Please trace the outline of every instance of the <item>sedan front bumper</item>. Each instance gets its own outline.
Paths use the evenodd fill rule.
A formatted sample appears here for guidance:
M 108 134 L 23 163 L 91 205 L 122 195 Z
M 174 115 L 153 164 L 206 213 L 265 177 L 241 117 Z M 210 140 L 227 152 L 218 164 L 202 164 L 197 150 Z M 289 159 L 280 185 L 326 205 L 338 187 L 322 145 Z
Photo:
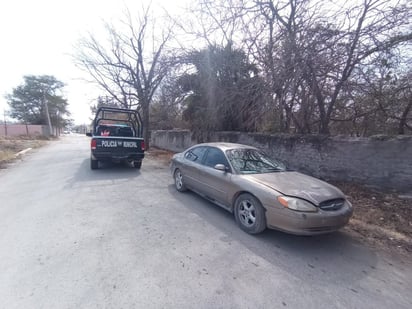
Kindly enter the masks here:
M 325 211 L 320 209 L 316 212 L 300 212 L 291 210 L 287 208 L 279 208 L 271 206 L 266 208 L 266 219 L 268 228 L 280 230 L 289 233 L 299 235 L 314 235 L 330 233 L 340 229 L 348 223 L 351 216 L 352 216 L 353 210 L 352 206 L 346 201 L 344 205 L 341 209 L 334 211 Z

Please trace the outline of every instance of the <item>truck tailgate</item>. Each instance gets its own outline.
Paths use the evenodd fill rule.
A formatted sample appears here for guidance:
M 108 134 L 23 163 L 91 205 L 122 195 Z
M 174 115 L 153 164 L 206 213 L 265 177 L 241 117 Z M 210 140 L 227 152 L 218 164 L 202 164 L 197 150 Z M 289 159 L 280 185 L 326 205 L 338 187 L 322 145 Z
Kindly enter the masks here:
M 144 142 L 143 138 L 127 137 L 121 137 L 99 136 L 94 136 L 92 140 L 92 149 L 93 155 L 97 157 L 116 158 L 134 158 L 138 154 L 144 154 Z

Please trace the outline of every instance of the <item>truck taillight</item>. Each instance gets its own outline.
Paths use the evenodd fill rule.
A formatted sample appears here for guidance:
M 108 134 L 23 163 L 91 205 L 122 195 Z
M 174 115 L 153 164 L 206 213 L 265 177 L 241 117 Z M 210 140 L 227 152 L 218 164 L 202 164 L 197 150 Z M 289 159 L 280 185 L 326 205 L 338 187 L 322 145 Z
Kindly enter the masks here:
M 92 150 L 96 149 L 97 141 L 94 139 L 92 139 L 91 142 L 91 149 L 94 149 Z
M 144 151 L 145 149 L 145 143 L 143 139 L 141 142 L 141 150 Z

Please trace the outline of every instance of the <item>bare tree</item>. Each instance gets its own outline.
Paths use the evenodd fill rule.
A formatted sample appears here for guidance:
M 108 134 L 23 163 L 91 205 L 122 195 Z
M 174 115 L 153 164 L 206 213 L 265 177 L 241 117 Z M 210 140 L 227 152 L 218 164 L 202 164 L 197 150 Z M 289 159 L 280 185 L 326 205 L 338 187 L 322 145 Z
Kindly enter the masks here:
M 375 74 L 369 74 L 364 77 L 364 82 L 362 85 L 364 88 L 363 97 L 357 100 L 363 101 L 363 106 L 369 110 L 363 120 L 363 127 L 367 128 L 375 134 L 378 133 L 405 134 L 408 130 L 412 130 L 412 89 L 411 80 L 412 72 L 410 68 L 407 72 L 397 71 L 387 59 L 382 59 L 379 67 L 375 69 Z
M 105 22 L 106 37 L 104 41 L 90 33 L 80 41 L 77 48 L 76 63 L 82 68 L 86 70 L 97 84 L 125 108 L 136 108 L 142 112 L 144 128 L 144 136 L 147 148 L 149 147 L 149 117 L 150 105 L 155 93 L 170 67 L 168 63 L 163 61 L 166 51 L 166 45 L 172 36 L 172 26 L 162 28 L 158 26 L 160 23 L 151 17 L 150 7 L 145 9 L 134 19 L 128 10 L 125 14 L 125 18 L 116 26 Z
M 408 32 L 399 34 L 399 31 L 404 24 L 410 14 L 407 9 L 389 7 L 389 1 L 383 0 L 365 0 L 359 5 L 346 12 L 347 18 L 343 20 L 341 24 L 333 28 L 334 32 L 330 39 L 333 43 L 324 55 L 322 44 L 314 42 L 317 46 L 313 48 L 314 53 L 307 60 L 307 66 L 308 70 L 307 79 L 312 82 L 312 90 L 317 99 L 320 115 L 320 123 L 319 132 L 329 134 L 329 125 L 342 89 L 348 81 L 356 67 L 363 64 L 375 55 L 388 50 L 402 43 L 412 39 L 412 33 Z M 329 67 L 323 72 L 322 63 L 316 62 L 320 54 L 330 60 Z M 342 17 L 342 12 L 339 10 L 337 19 Z M 327 85 L 322 84 L 326 79 Z
M 358 67 L 368 65 L 378 55 L 393 49 L 411 41 L 412 35 L 409 25 L 412 10 L 409 2 L 401 0 L 396 2 L 389 0 L 361 0 L 357 2 L 306 0 L 281 0 L 277 1 L 245 0 L 218 1 L 214 2 L 203 0 L 203 13 L 213 20 L 216 25 L 203 32 L 213 38 L 213 33 L 219 37 L 242 38 L 236 43 L 245 49 L 260 69 L 266 80 L 270 94 L 273 99 L 273 108 L 278 110 L 279 131 L 289 131 L 293 126 L 297 132 L 306 133 L 313 131 L 329 135 L 331 123 L 336 117 L 338 103 L 353 98 L 344 96 L 350 93 L 351 76 Z
M 301 132 L 303 127 L 308 127 L 307 117 L 303 117 L 304 122 L 298 121 L 296 114 L 312 110 L 312 116 L 318 116 L 311 123 L 318 123 L 318 133 L 330 134 L 330 123 L 336 108 L 336 104 L 341 98 L 342 91 L 347 84 L 355 68 L 368 62 L 377 54 L 391 49 L 403 43 L 411 40 L 412 35 L 405 26 L 410 18 L 410 10 L 404 5 L 391 6 L 391 1 L 385 0 L 365 0 L 354 6 L 348 7 L 339 7 L 331 1 L 329 9 L 325 11 L 325 1 L 319 2 L 307 0 L 274 1 L 254 1 L 256 7 L 260 8 L 256 19 L 260 18 L 267 29 L 262 35 L 261 40 L 266 41 L 266 47 L 267 54 L 259 58 L 263 67 L 267 67 L 268 79 L 275 97 L 285 112 L 285 130 L 289 125 L 290 117 Z M 316 102 L 316 109 L 306 104 Z M 286 94 L 286 100 L 282 99 Z

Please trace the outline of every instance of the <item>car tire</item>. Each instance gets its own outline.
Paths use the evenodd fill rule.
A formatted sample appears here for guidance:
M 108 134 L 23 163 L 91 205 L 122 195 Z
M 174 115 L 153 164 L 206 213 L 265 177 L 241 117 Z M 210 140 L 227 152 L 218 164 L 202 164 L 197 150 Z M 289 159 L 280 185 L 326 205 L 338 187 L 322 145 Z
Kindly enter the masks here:
M 90 159 L 90 166 L 92 170 L 98 169 L 98 160 Z
M 234 213 L 236 222 L 241 229 L 250 234 L 256 234 L 260 233 L 266 229 L 266 224 L 265 211 L 259 200 L 251 194 L 244 193 L 239 196 L 236 200 L 234 207 Z
M 133 164 L 134 168 L 139 169 L 140 169 L 142 165 L 142 161 L 134 161 Z
M 187 187 L 185 185 L 183 181 L 183 176 L 180 170 L 178 169 L 176 169 L 174 173 L 174 178 L 175 186 L 177 191 L 182 192 L 187 191 Z

